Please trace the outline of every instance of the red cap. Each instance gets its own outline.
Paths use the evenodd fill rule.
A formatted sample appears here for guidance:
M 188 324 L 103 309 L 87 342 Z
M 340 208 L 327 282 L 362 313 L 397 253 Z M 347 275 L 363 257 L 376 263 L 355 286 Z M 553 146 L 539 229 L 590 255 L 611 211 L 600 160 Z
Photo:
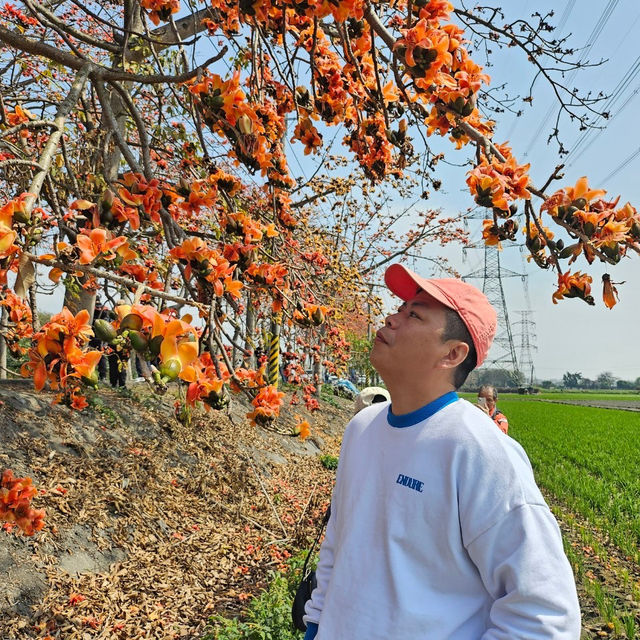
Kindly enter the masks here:
M 437 279 L 430 279 L 424 278 L 399 264 L 394 264 L 387 268 L 384 277 L 387 287 L 396 295 L 405 301 L 412 299 L 421 289 L 445 306 L 456 311 L 459 315 L 469 331 L 477 353 L 477 362 L 476 366 L 480 366 L 486 357 L 496 332 L 497 320 L 497 314 L 485 295 L 475 287 L 461 280 L 453 278 Z

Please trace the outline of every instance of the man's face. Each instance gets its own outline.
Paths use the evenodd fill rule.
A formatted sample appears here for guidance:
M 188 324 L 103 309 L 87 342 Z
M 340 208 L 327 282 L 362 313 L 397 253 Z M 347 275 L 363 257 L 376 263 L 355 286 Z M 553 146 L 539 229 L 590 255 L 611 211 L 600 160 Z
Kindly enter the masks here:
M 441 341 L 446 325 L 446 307 L 421 290 L 416 296 L 401 305 L 397 312 L 388 316 L 384 327 L 377 332 L 370 358 L 372 364 L 387 383 L 397 377 L 422 375 L 436 369 L 442 357 L 448 353 L 449 346 Z

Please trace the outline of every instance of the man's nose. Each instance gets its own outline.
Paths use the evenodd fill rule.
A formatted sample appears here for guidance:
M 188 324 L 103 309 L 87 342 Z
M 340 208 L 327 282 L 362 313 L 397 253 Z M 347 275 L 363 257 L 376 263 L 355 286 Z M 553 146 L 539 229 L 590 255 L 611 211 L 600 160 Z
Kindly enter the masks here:
M 385 322 L 385 327 L 391 328 L 395 328 L 396 322 L 397 314 L 391 314 L 386 317 Z

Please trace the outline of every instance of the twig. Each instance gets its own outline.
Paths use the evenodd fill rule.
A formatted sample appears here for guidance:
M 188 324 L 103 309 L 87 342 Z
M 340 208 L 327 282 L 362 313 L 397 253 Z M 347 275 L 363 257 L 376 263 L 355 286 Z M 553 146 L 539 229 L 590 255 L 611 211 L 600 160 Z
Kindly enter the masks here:
M 312 491 L 306 504 L 302 512 L 296 525 L 296 529 L 297 528 L 299 527 L 306 512 L 309 506 L 314 495 L 319 481 L 317 479 L 312 489 Z
M 290 537 L 289 536 L 280 518 L 268 492 L 262 480 L 249 455 L 245 456 L 256 476 L 259 482 L 264 494 L 267 499 L 286 538 Z

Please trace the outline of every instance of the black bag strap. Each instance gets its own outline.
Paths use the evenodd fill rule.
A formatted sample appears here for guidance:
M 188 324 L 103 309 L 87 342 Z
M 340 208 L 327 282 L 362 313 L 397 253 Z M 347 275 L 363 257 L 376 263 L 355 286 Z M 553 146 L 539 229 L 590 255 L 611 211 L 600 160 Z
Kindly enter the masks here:
M 308 576 L 310 572 L 308 569 L 308 564 L 327 524 L 330 517 L 331 511 L 331 505 L 329 505 L 323 517 L 320 528 L 312 545 L 308 552 L 303 566 L 302 575 L 302 580 L 305 580 Z

